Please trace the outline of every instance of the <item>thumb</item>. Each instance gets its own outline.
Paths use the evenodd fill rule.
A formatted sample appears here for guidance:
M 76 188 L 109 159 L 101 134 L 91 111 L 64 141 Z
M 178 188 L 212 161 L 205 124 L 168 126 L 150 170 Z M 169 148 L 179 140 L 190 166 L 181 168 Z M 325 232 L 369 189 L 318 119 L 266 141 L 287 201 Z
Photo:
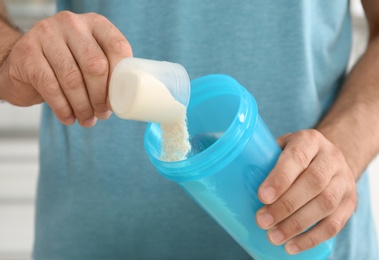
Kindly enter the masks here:
M 283 149 L 286 145 L 288 141 L 288 138 L 291 134 L 292 136 L 292 133 L 289 133 L 285 134 L 277 138 L 276 140 L 279 146 Z

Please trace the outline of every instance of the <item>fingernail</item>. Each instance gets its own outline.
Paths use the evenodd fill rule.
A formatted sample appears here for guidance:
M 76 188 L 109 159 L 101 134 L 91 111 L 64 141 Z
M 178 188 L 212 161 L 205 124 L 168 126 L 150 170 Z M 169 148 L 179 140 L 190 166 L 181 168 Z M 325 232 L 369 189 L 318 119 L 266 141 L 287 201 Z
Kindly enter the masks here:
M 76 118 L 72 116 L 72 117 L 67 118 L 62 121 L 63 124 L 67 125 L 71 125 L 75 123 Z
M 95 113 L 95 115 L 98 119 L 105 120 L 109 118 L 111 116 L 112 112 L 113 111 L 108 110 L 108 111 L 100 113 Z
M 294 244 L 291 244 L 286 246 L 286 251 L 290 254 L 296 254 L 300 251 L 299 247 Z
M 268 203 L 272 202 L 273 198 L 274 199 L 276 195 L 275 189 L 272 187 L 265 187 L 262 191 L 261 195 L 262 195 L 263 200 Z
M 262 227 L 262 228 L 266 228 L 270 226 L 273 222 L 273 216 L 270 214 L 266 212 L 262 212 L 264 213 L 260 213 L 257 215 L 257 219 L 258 225 Z
M 280 243 L 284 240 L 284 236 L 283 233 L 278 229 L 276 228 L 271 231 L 270 230 L 268 235 L 269 237 L 271 242 L 275 244 L 282 244 Z
M 97 120 L 95 117 L 91 117 L 91 118 L 81 122 L 80 124 L 85 127 L 92 127 L 96 124 Z

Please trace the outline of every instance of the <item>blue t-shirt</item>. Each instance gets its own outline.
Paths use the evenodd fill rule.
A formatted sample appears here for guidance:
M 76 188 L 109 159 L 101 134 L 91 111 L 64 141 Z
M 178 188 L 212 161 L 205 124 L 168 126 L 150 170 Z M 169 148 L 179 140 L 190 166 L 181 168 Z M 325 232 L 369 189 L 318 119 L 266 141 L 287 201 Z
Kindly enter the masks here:
M 333 102 L 344 79 L 344 74 L 350 52 L 351 30 L 348 0 L 318 1 L 299 0 L 283 1 L 251 0 L 233 1 L 195 0 L 191 1 L 167 0 L 154 1 L 148 0 L 133 1 L 129 0 L 62 0 L 58 2 L 58 10 L 65 9 L 80 13 L 92 11 L 102 14 L 118 27 L 131 43 L 135 57 L 177 62 L 184 66 L 192 79 L 208 74 L 221 73 L 234 77 L 255 96 L 261 116 L 275 136 L 315 126 Z M 67 127 L 59 122 L 49 107 L 44 105 L 40 137 L 40 175 L 38 188 L 34 258 L 39 259 L 250 259 L 243 249 L 182 191 L 176 184 L 161 177 L 148 160 L 143 147 L 143 135 L 146 123 L 122 120 L 114 116 L 106 121 L 99 121 L 95 127 L 90 129 L 82 128 L 77 124 Z M 336 246 L 331 259 L 378 259 L 369 195 L 368 179 L 365 173 L 358 183 L 359 202 L 357 210 L 337 238 Z

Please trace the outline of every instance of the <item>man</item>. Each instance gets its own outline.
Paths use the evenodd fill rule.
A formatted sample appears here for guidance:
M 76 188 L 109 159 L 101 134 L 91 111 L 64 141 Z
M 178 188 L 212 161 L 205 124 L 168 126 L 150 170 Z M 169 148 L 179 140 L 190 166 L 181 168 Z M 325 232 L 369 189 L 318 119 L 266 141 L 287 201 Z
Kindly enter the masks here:
M 331 259 L 378 259 L 370 206 L 367 175 L 362 173 L 379 149 L 379 81 L 377 72 L 379 68 L 379 3 L 373 0 L 362 0 L 370 26 L 370 41 L 366 52 L 346 80 L 344 74 L 350 49 L 350 22 L 347 0 L 274 2 L 261 0 L 232 3 L 228 1 L 76 1 L 58 1 L 58 10 L 68 10 L 38 22 L 24 36 L 11 27 L 4 12 L 0 27 L 1 41 L 0 98 L 14 105 L 27 106 L 44 102 L 41 130 L 41 169 L 38 192 L 36 232 L 34 255 L 35 259 L 249 259 L 248 255 L 174 184 L 162 179 L 148 162 L 143 150 L 142 139 L 145 124 L 122 120 L 112 116 L 107 101 L 107 86 L 112 70 L 119 60 L 134 55 L 140 57 L 182 63 L 192 79 L 204 74 L 221 73 L 231 75 L 254 94 L 260 107 L 260 113 L 284 150 L 275 167 L 259 189 L 259 198 L 267 205 L 257 212 L 256 219 L 259 226 L 267 230 L 268 239 L 275 245 L 283 244 L 290 255 L 312 247 L 336 235 L 336 244 Z

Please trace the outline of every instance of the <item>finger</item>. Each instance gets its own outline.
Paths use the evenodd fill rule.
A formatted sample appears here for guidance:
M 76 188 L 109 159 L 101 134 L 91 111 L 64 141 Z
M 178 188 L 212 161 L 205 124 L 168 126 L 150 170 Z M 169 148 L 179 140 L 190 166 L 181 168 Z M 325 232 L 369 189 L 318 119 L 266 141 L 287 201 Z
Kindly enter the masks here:
M 339 206 L 344 195 L 346 185 L 340 184 L 344 182 L 342 177 L 335 177 L 328 187 L 314 199 L 290 216 L 268 231 L 267 235 L 272 243 L 277 245 L 283 243 L 289 239 L 303 232 L 313 225 L 331 214 Z
M 92 35 L 91 30 L 92 32 L 93 21 L 88 19 L 87 15 L 79 15 L 69 12 L 62 12 L 58 14 L 62 20 L 64 20 L 67 26 L 61 28 L 64 30 L 70 29 L 71 30 L 65 33 L 65 37 L 68 47 L 80 69 L 83 78 L 86 86 L 86 92 L 87 92 L 92 111 L 92 120 L 94 115 L 102 119 L 106 119 L 110 114 L 107 103 L 107 86 L 109 70 L 108 60 L 100 47 Z
M 91 29 L 86 33 L 91 33 L 91 35 L 87 35 L 83 32 L 78 35 L 83 38 L 84 45 L 76 45 L 77 37 L 73 38 L 69 38 L 70 46 L 73 51 L 75 56 L 85 53 L 85 55 L 78 56 L 78 62 L 82 70 L 87 86 L 91 102 L 95 112 L 96 116 L 102 119 L 107 119 L 111 113 L 107 98 L 107 88 L 109 81 L 111 72 L 114 66 L 123 58 L 132 56 L 130 45 L 118 29 L 108 20 L 104 17 L 96 14 L 83 14 L 83 18 L 91 20 Z
M 95 121 L 93 115 L 93 111 L 81 72 L 72 54 L 65 43 L 65 42 L 56 37 L 52 37 L 49 42 L 42 42 L 43 52 L 53 70 L 66 97 L 78 121 L 82 126 L 91 127 L 94 125 Z
M 287 139 L 292 133 L 288 133 L 286 134 L 281 136 L 276 139 L 277 142 L 279 146 L 283 149 L 285 145 L 288 142 L 286 141 Z
M 33 64 L 30 63 L 24 67 L 28 68 L 28 79 L 31 84 L 38 91 L 45 101 L 47 103 L 48 103 L 54 113 L 57 117 L 63 124 L 70 125 L 75 122 L 75 118 L 72 110 L 65 96 L 60 87 L 58 80 L 57 80 L 53 71 L 46 59 L 41 55 L 37 55 L 33 56 L 30 56 L 28 60 L 33 61 Z M 38 67 L 34 65 L 38 63 Z
M 101 47 L 107 58 L 109 63 L 109 75 L 111 75 L 114 68 L 121 59 L 128 57 L 132 57 L 133 55 L 131 47 L 129 43 L 122 33 L 109 21 L 105 18 L 101 16 L 94 17 L 95 25 L 92 32 L 93 36 Z M 111 112 L 111 107 L 109 103 L 109 99 L 107 96 L 107 106 Z M 110 76 L 108 76 L 107 87 L 109 84 Z
M 110 66 L 111 71 L 121 59 L 133 56 L 132 49 L 129 43 L 123 34 L 108 20 L 102 16 L 94 16 L 94 24 L 92 32 L 93 36 L 101 47 L 108 59 Z
M 310 130 L 305 131 L 301 131 L 291 135 L 286 140 L 285 147 L 276 164 L 268 176 L 261 185 L 258 190 L 258 194 L 261 201 L 266 204 L 271 204 L 285 192 L 293 183 L 298 177 L 309 165 L 318 152 L 319 146 L 317 134 Z
M 285 246 L 286 251 L 290 254 L 296 254 L 302 251 L 312 248 L 329 239 L 337 235 L 342 229 L 354 211 L 356 206 L 356 194 L 343 198 L 340 205 L 332 214 L 325 218 L 309 230 L 306 232 L 288 241 Z
M 307 169 L 298 177 L 289 190 L 288 190 L 273 203 L 262 208 L 257 213 L 257 223 L 261 228 L 266 229 L 270 228 L 283 220 L 292 214 L 304 205 L 320 194 L 328 185 L 337 169 L 337 167 L 335 163 L 329 161 L 328 157 L 320 154 L 316 156 Z M 324 165 L 331 165 L 328 167 L 324 167 Z
M 96 41 L 92 36 L 89 31 L 82 27 L 83 31 L 79 33 L 69 34 L 67 39 L 67 43 L 79 67 L 85 83 L 89 99 L 88 111 L 91 111 L 91 116 L 97 114 L 106 113 L 108 109 L 106 101 L 107 93 L 108 69 L 108 61 L 106 57 Z

